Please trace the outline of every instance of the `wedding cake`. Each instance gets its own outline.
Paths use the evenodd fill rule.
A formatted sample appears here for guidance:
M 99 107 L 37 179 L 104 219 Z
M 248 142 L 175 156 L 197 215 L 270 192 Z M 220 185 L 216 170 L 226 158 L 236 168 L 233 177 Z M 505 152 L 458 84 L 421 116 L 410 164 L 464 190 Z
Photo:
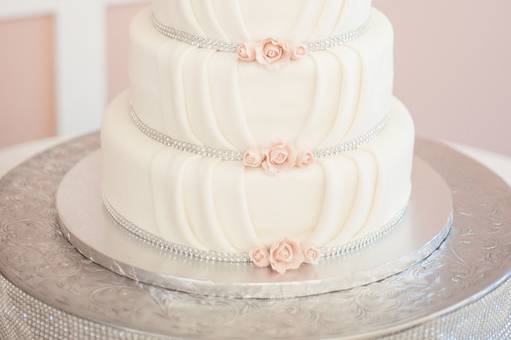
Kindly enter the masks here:
M 117 222 L 139 236 L 171 245 L 173 252 L 203 260 L 230 262 L 245 262 L 282 273 L 344 253 L 348 249 L 368 246 L 391 229 L 396 233 L 410 196 L 414 137 L 414 126 L 408 111 L 393 95 L 393 30 L 390 21 L 366 0 L 154 0 L 151 6 L 136 17 L 131 26 L 130 89 L 116 98 L 105 113 L 102 129 L 102 185 L 105 208 Z

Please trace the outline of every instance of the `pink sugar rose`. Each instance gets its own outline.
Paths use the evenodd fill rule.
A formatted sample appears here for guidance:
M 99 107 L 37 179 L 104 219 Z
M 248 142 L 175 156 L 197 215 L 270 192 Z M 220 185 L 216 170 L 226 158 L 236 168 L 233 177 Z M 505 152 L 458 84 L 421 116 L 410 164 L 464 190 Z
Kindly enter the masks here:
M 256 60 L 256 53 L 254 44 L 248 43 L 242 43 L 237 47 L 236 52 L 238 56 L 239 59 L 246 62 L 252 62 Z
M 287 43 L 280 42 L 272 38 L 268 38 L 258 42 L 255 48 L 256 55 L 256 59 L 260 64 L 267 65 L 279 63 L 284 63 L 289 61 L 291 57 L 291 51 Z
M 281 274 L 284 274 L 288 270 L 294 270 L 299 268 L 305 260 L 303 252 L 300 246 L 297 242 L 286 239 L 282 241 L 274 243 L 270 248 L 269 255 L 269 259 L 271 268 Z
M 249 150 L 244 153 L 243 158 L 243 162 L 246 168 L 247 167 L 256 168 L 260 167 L 263 161 L 264 155 L 262 155 L 259 151 L 255 150 Z
M 291 51 L 291 60 L 296 60 L 301 58 L 307 55 L 308 53 L 307 47 L 306 46 L 302 44 L 300 44 L 292 46 Z
M 304 258 L 304 262 L 308 264 L 316 264 L 319 262 L 321 255 L 319 249 L 310 245 L 304 244 L 306 245 L 302 245 L 302 247 Z
M 270 256 L 268 251 L 266 247 L 257 247 L 253 249 L 249 252 L 249 256 L 252 262 L 255 266 L 260 268 L 264 268 L 270 265 Z
M 314 156 L 312 152 L 311 151 L 308 151 L 301 153 L 298 155 L 297 162 L 297 166 L 300 167 L 305 167 L 310 165 L 314 163 Z
M 296 160 L 297 156 L 295 151 L 293 147 L 286 143 L 280 141 L 273 144 L 265 153 L 265 157 L 262 166 L 266 170 L 268 174 L 275 175 L 282 171 L 288 170 L 296 165 Z

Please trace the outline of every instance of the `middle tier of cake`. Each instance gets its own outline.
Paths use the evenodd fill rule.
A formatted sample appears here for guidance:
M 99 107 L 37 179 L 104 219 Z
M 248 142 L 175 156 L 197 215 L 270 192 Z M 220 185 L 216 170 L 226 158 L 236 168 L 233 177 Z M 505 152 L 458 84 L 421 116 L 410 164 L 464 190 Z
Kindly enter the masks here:
M 270 66 L 240 61 L 235 53 L 218 52 L 210 49 L 202 49 L 165 37 L 153 27 L 150 10 L 146 10 L 134 20 L 131 30 L 130 72 L 132 104 L 137 114 L 145 124 L 179 140 L 225 149 L 245 150 L 267 145 L 277 139 L 293 141 L 302 149 L 330 147 L 362 134 L 381 121 L 391 108 L 393 85 L 393 26 L 382 13 L 373 9 L 367 28 L 360 37 L 341 46 L 313 53 L 284 65 Z
M 406 207 L 411 190 L 411 178 L 414 138 L 414 126 L 408 111 L 396 98 L 387 113 L 390 121 L 377 138 L 357 149 L 327 160 L 318 160 L 308 168 L 295 168 L 271 177 L 261 169 L 246 169 L 241 162 L 221 161 L 176 151 L 145 136 L 132 121 L 129 111 L 129 96 L 126 92 L 116 99 L 105 114 L 102 131 L 102 178 L 104 199 L 122 216 L 143 230 L 166 240 L 203 250 L 213 250 L 227 252 L 246 252 L 254 247 L 286 238 L 308 242 L 319 247 L 340 245 L 376 231 Z

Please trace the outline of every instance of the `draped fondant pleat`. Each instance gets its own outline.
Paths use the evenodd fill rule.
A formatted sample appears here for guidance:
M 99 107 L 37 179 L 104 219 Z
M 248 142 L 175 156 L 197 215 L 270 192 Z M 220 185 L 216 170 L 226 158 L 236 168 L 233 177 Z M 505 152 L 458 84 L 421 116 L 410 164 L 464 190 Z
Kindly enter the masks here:
M 371 160 L 374 165 L 374 173 L 373 175 L 374 179 L 372 184 L 371 193 L 370 199 L 368 201 L 369 207 L 366 219 L 363 225 L 367 228 L 361 228 L 356 232 L 355 237 L 358 238 L 371 231 L 368 227 L 368 223 L 374 214 L 375 207 L 379 197 L 378 193 L 380 189 L 380 182 L 381 166 L 378 159 L 375 154 L 372 150 L 365 149 L 360 152 L 365 152 L 371 159 Z M 380 225 L 386 222 L 386 220 L 380 221 Z
M 350 203 L 356 190 L 358 179 L 358 170 L 355 164 L 348 158 L 343 158 L 329 162 L 320 162 L 323 169 L 325 178 L 324 197 L 319 220 L 315 229 L 310 237 L 312 244 L 326 244 L 333 239 L 342 228 L 350 211 Z M 344 181 L 347 178 L 354 179 L 349 182 Z
M 188 218 L 193 231 L 202 244 L 206 244 L 212 249 L 222 249 L 232 252 L 236 250 L 228 240 L 222 225 L 220 225 L 217 213 L 215 207 L 213 187 L 213 171 L 216 161 L 207 160 L 207 159 L 196 158 L 188 166 L 184 181 L 186 189 L 184 193 Z
M 304 40 L 310 40 L 312 37 L 317 23 L 317 19 L 322 11 L 322 1 L 302 1 L 303 7 L 301 11 L 298 20 L 294 26 L 290 28 L 289 34 L 293 36 L 293 40 L 297 41 Z
M 166 133 L 172 134 L 175 125 L 172 121 L 173 119 L 173 115 L 165 114 L 167 112 L 172 112 L 171 87 L 169 73 L 170 65 L 169 61 L 172 50 L 170 46 L 166 44 L 162 44 L 158 49 L 156 56 L 157 62 L 158 82 L 156 85 L 156 90 L 159 91 L 159 95 L 162 99 L 155 104 L 159 105 L 158 115 L 160 119 L 160 125 Z
M 238 65 L 232 63 L 229 59 L 216 57 L 210 71 L 210 75 L 211 79 L 217 79 L 210 87 L 212 107 L 216 114 L 219 128 L 222 134 L 235 149 L 242 150 L 248 146 L 255 147 L 256 143 L 249 129 L 239 90 L 239 84 Z
M 376 183 L 376 175 L 378 170 L 373 158 L 368 152 L 357 152 L 355 153 L 350 153 L 349 157 L 357 164 L 357 168 L 358 176 L 356 192 L 348 218 L 344 226 L 335 237 L 331 240 L 330 244 L 341 244 L 349 241 L 364 227 L 372 208 L 374 197 L 374 190 Z
M 153 159 L 151 162 L 151 170 L 149 174 L 151 183 L 152 197 L 154 204 L 154 212 L 156 235 L 163 235 L 167 234 L 168 229 L 165 226 L 165 222 L 167 218 L 165 215 L 167 209 L 163 208 L 168 200 L 166 196 L 166 191 L 160 189 L 158 183 L 161 183 L 162 180 L 166 180 L 166 178 L 159 176 L 161 173 L 160 169 L 166 167 L 165 152 L 160 152 L 155 154 Z M 175 234 L 176 239 L 182 242 L 185 240 L 178 235 Z M 168 236 L 173 237 L 174 235 L 165 235 Z M 158 157 L 159 154 L 162 157 Z
M 222 24 L 224 30 L 230 33 L 230 40 L 239 41 L 248 41 L 250 38 L 240 6 L 238 1 L 213 0 L 214 7 L 217 8 L 215 12 L 218 17 L 218 22 Z
M 196 248 L 202 249 L 206 249 L 206 246 L 198 240 L 190 227 L 186 213 L 184 197 L 183 191 L 184 175 L 187 164 L 193 161 L 184 155 L 176 155 L 175 157 L 167 152 L 159 152 L 155 158 L 152 165 L 152 178 L 157 225 L 163 238 L 181 244 L 190 245 Z M 168 228 L 170 224 L 174 228 Z
M 211 104 L 211 98 L 210 87 L 217 85 L 209 83 L 217 80 L 209 78 L 210 61 L 216 53 L 210 50 L 200 50 L 187 60 L 185 71 L 186 76 L 184 81 L 186 98 L 186 111 L 188 114 L 191 127 L 195 134 L 201 136 L 201 144 L 223 149 L 232 149 L 233 147 L 223 136 L 219 128 L 213 108 Z
M 211 0 L 189 0 L 194 14 L 195 20 L 201 28 L 201 32 L 207 32 L 208 36 L 216 39 L 223 40 L 227 40 L 229 39 L 226 33 L 222 29 L 217 17 L 213 4 Z
M 249 249 L 259 244 L 247 203 L 244 172 L 243 168 L 231 163 L 220 166 L 215 169 L 214 178 L 214 190 L 215 196 L 214 200 L 218 211 L 219 223 L 225 227 L 225 234 L 231 244 L 233 244 L 237 251 L 242 251 Z
M 337 107 L 335 109 L 336 114 L 335 121 L 330 125 L 328 133 L 324 135 L 327 137 L 320 144 L 324 146 L 337 144 L 347 134 L 356 113 L 360 89 L 361 91 L 360 67 L 361 69 L 360 60 L 357 54 L 350 49 L 344 48 L 333 52 L 329 52 L 334 58 L 342 75 L 340 82 L 340 90 L 338 93 Z
M 196 34 L 205 35 L 207 31 L 203 31 L 194 14 L 192 4 L 190 0 L 177 0 L 176 5 L 176 11 L 172 15 L 173 22 L 179 24 L 177 25 L 182 26 L 184 31 L 191 32 Z
M 354 127 L 358 118 L 360 117 L 360 113 L 362 110 L 363 101 L 365 94 L 365 78 L 364 78 L 366 74 L 364 60 L 359 52 L 354 48 L 346 47 L 354 53 L 358 62 L 358 66 L 356 69 L 357 74 L 356 78 L 358 81 L 355 86 L 355 91 L 354 95 L 352 99 L 354 102 L 353 111 L 350 117 L 350 121 L 345 130 L 345 134 L 340 137 L 340 140 L 349 140 L 351 136 L 353 136 Z
M 168 127 L 168 134 L 182 140 L 190 140 L 198 144 L 200 143 L 199 137 L 198 139 L 192 130 L 187 112 L 186 100 L 184 82 L 184 70 L 186 61 L 189 54 L 191 54 L 192 48 L 188 47 L 184 49 L 175 49 L 169 57 L 169 72 L 161 74 L 162 80 L 161 84 L 169 84 L 162 89 L 169 88 L 168 95 L 165 95 L 165 102 L 168 102 L 171 107 L 168 112 L 171 112 L 171 122 Z M 165 115 L 166 111 L 161 113 Z
M 344 16 L 347 10 L 348 5 L 349 7 L 349 1 L 347 0 L 343 0 L 345 1 L 340 1 L 341 5 L 340 9 L 337 13 L 336 11 L 337 15 L 336 21 L 334 25 L 334 31 L 340 31 L 340 26 L 342 25 Z
M 324 136 L 328 134 L 330 128 L 337 119 L 339 109 L 338 108 L 339 96 L 343 93 L 335 88 L 327 86 L 328 80 L 335 80 L 340 83 L 342 77 L 339 66 L 329 53 L 318 53 L 309 57 L 314 61 L 316 73 L 314 86 L 315 92 L 309 114 L 304 123 L 302 129 L 298 134 L 297 143 L 297 147 L 301 149 L 312 149 L 321 144 Z
M 344 0 L 325 0 L 321 16 L 317 22 L 315 32 L 315 36 L 324 38 L 336 33 L 335 29 L 338 21 L 339 16 L 346 1 Z

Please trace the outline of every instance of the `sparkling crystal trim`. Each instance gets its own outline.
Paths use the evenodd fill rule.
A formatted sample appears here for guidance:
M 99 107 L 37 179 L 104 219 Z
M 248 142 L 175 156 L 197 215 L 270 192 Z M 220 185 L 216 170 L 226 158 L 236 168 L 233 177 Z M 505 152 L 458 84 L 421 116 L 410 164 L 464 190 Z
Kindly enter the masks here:
M 158 32 L 170 38 L 199 48 L 212 49 L 221 52 L 235 53 L 241 42 L 214 40 L 201 35 L 180 30 L 160 22 L 153 13 L 152 17 L 153 25 Z M 314 52 L 323 51 L 331 48 L 338 47 L 355 40 L 365 33 L 369 25 L 369 18 L 366 22 L 354 30 L 338 33 L 330 37 L 313 41 L 303 42 L 309 52 Z
M 115 222 L 138 238 L 161 251 L 165 253 L 181 255 L 206 261 L 230 263 L 247 263 L 251 262 L 248 253 L 235 253 L 212 251 L 207 251 L 171 242 L 163 239 L 140 228 L 120 214 L 106 199 L 103 199 L 105 209 L 115 221 Z M 319 249 L 321 253 L 321 258 L 324 259 L 335 257 L 349 256 L 364 248 L 373 244 L 378 240 L 395 229 L 399 224 L 403 218 L 407 210 L 408 204 L 378 230 L 362 238 L 334 247 L 324 247 Z
M 177 150 L 205 157 L 217 159 L 223 161 L 243 161 L 244 151 L 230 150 L 213 148 L 213 147 L 195 144 L 188 142 L 175 139 L 160 132 L 144 123 L 134 110 L 133 106 L 130 106 L 130 114 L 134 123 L 140 131 L 150 138 L 160 143 Z M 328 159 L 337 156 L 342 153 L 358 149 L 361 145 L 369 143 L 383 131 L 390 119 L 386 116 L 371 129 L 362 135 L 346 142 L 327 148 L 313 151 L 314 158 L 318 160 L 321 159 Z

